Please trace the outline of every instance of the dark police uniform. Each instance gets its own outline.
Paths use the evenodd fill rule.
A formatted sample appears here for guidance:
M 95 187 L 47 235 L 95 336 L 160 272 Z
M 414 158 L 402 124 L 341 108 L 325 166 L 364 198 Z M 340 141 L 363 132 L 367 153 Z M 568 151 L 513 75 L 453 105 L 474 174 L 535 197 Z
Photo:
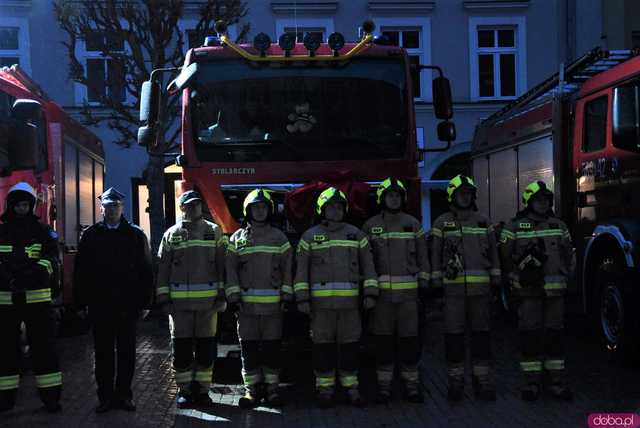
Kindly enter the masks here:
M 144 232 L 139 228 L 122 218 L 118 226 L 113 229 L 103 221 L 90 227 L 83 233 L 76 258 L 74 277 L 74 298 L 77 305 L 81 308 L 88 306 L 90 319 L 92 323 L 95 345 L 95 373 L 98 386 L 98 394 L 101 404 L 109 403 L 114 400 L 122 402 L 132 400 L 131 383 L 135 369 L 136 322 L 140 311 L 147 308 L 151 305 L 153 293 L 153 276 L 149 244 Z M 99 197 L 103 205 L 122 202 L 125 196 L 111 187 Z M 117 374 L 116 376 L 115 349 L 117 345 Z

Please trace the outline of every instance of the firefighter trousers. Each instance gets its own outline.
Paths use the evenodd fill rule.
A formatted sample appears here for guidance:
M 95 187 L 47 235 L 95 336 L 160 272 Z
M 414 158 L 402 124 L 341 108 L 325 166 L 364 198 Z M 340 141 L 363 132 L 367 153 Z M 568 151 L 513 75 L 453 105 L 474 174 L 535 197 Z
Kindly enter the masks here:
M 471 345 L 472 371 L 474 380 L 485 386 L 489 386 L 493 383 L 490 370 L 491 358 L 490 329 L 490 295 L 456 296 L 446 295 L 444 311 L 445 325 L 445 350 L 449 383 L 451 388 L 460 389 L 464 386 L 465 352 L 465 333 L 469 325 L 471 332 Z
M 564 332 L 564 296 L 541 296 L 521 297 L 518 310 L 519 316 L 520 344 L 521 351 L 520 364 L 525 385 L 531 383 L 540 384 L 542 380 L 542 375 L 545 371 L 553 384 L 566 384 L 565 363 Z
M 242 373 L 246 391 L 252 395 L 256 394 L 258 385 L 263 382 L 267 385 L 267 393 L 275 391 L 278 387 L 281 363 L 282 313 L 264 315 L 245 314 L 241 312 L 238 316 L 238 336 L 240 341 L 242 358 Z
M 400 363 L 400 375 L 407 389 L 412 392 L 417 390 L 419 383 L 418 364 L 420 357 L 420 350 L 418 336 L 418 301 L 406 301 L 396 303 L 379 299 L 369 318 L 370 330 L 374 337 L 378 386 L 382 391 L 391 391 L 395 359 Z
M 173 366 L 176 382 L 182 394 L 191 394 L 206 393 L 209 389 L 212 379 L 214 362 L 217 355 L 217 345 L 215 336 L 217 328 L 217 312 L 212 309 L 199 311 L 185 310 L 178 311 L 170 317 L 170 327 L 172 338 Z
M 43 403 L 57 403 L 60 399 L 62 383 L 62 375 L 59 368 L 55 344 L 54 321 L 52 317 L 49 303 L 34 303 L 30 304 L 14 302 L 13 305 L 0 305 L 0 341 L 4 344 L 3 350 L 0 354 L 0 409 L 11 409 L 15 404 L 19 383 L 22 351 L 21 350 L 21 322 L 25 323 L 28 342 L 32 359 L 32 365 L 40 398 Z
M 311 318 L 311 333 L 313 344 L 313 357 L 314 371 L 316 378 L 316 387 L 319 394 L 332 394 L 335 388 L 337 371 L 340 383 L 345 389 L 353 389 L 358 387 L 358 358 L 359 342 L 361 334 L 361 321 L 359 309 L 314 309 Z
M 131 385 L 135 369 L 136 351 L 136 327 L 138 314 L 137 310 L 120 311 L 107 308 L 90 307 L 89 312 L 91 319 L 94 339 L 95 357 L 95 374 L 99 400 L 103 402 L 114 399 L 132 399 Z

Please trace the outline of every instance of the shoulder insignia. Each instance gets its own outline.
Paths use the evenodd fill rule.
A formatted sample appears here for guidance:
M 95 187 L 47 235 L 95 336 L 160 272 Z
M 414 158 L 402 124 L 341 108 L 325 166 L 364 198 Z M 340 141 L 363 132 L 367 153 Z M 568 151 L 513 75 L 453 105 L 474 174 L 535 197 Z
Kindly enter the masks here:
M 521 222 L 523 223 L 519 223 L 519 225 L 518 225 L 520 229 L 531 229 L 533 224 L 529 223 Z
M 317 242 L 322 242 L 326 240 L 326 236 L 324 235 L 314 235 L 313 238 L 314 241 Z
M 371 229 L 371 233 L 374 234 L 380 234 L 384 232 L 384 228 L 382 227 L 372 227 Z

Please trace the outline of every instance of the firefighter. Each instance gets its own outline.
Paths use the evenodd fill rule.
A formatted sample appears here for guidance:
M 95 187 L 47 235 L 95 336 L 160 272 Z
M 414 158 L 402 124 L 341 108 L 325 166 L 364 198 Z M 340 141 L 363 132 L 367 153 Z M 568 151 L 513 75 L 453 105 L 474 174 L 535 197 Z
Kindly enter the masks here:
M 302 236 L 297 249 L 297 267 L 294 288 L 298 311 L 311 315 L 311 333 L 313 345 L 313 361 L 319 405 L 324 408 L 334 405 L 334 389 L 336 381 L 336 367 L 340 383 L 347 391 L 348 400 L 353 406 L 363 407 L 367 403 L 358 391 L 358 352 L 361 328 L 360 304 L 366 311 L 374 308 L 378 292 L 376 275 L 368 239 L 362 231 L 343 221 L 349 206 L 345 194 L 336 188 L 330 187 L 322 192 L 317 200 L 316 211 L 320 218 L 320 223 L 306 231 Z M 362 279 L 362 292 L 360 285 Z
M 268 223 L 274 212 L 274 203 L 268 191 L 256 188 L 246 196 L 243 205 L 245 220 L 243 227 L 232 235 L 227 249 L 226 264 L 226 295 L 230 310 L 237 314 L 238 335 L 241 347 L 245 395 L 238 400 L 241 407 L 248 408 L 256 406 L 263 396 L 268 404 L 275 406 L 283 405 L 278 389 L 281 357 L 280 353 L 283 317 L 281 305 L 293 301 L 292 274 L 292 253 L 291 246 L 285 234 Z
M 501 274 L 494 230 L 487 218 L 477 213 L 476 200 L 476 188 L 471 178 L 459 174 L 451 180 L 447 187 L 447 195 L 451 211 L 442 215 L 435 221 L 431 231 L 432 239 L 432 285 L 436 288 L 444 286 L 445 349 L 448 375 L 448 400 L 457 401 L 463 399 L 465 360 L 465 333 L 468 319 L 471 330 L 472 375 L 474 391 L 477 397 L 484 400 L 496 400 L 496 395 L 490 368 L 491 357 L 490 334 L 490 311 L 491 287 L 499 287 Z
M 1 217 L 0 235 L 0 336 L 4 346 L 0 356 L 0 412 L 11 410 L 15 404 L 19 382 L 21 349 L 20 345 L 21 323 L 24 322 L 31 351 L 33 368 L 40 397 L 48 412 L 55 413 L 61 410 L 60 401 L 62 378 L 56 352 L 51 303 L 59 291 L 55 280 L 58 269 L 58 258 L 57 235 L 50 227 L 39 222 L 34 213 L 37 198 L 35 190 L 26 182 L 20 182 L 9 189 L 5 206 L 6 210 Z
M 202 198 L 197 191 L 186 191 L 179 197 L 179 205 L 184 218 L 165 232 L 159 250 L 159 265 L 156 296 L 164 312 L 170 315 L 170 327 L 172 335 L 175 377 L 179 389 L 177 401 L 178 408 L 188 408 L 198 404 L 203 405 L 210 404 L 208 393 L 212 378 L 216 347 L 217 312 L 225 310 L 223 281 L 224 265 L 225 239 L 219 226 L 204 219 L 202 213 Z
M 407 196 L 405 187 L 400 180 L 389 178 L 382 182 L 377 191 L 377 203 L 381 208 L 381 213 L 368 220 L 362 228 L 367 235 L 371 244 L 378 279 L 379 299 L 369 318 L 369 325 L 376 347 L 378 391 L 377 398 L 378 403 L 386 403 L 390 399 L 396 348 L 398 352 L 397 358 L 400 363 L 400 375 L 405 385 L 406 398 L 412 402 L 423 402 L 417 366 L 420 358 L 420 350 L 418 336 L 418 298 L 426 295 L 430 271 L 424 230 L 418 220 L 403 211 Z
M 511 288 L 519 303 L 518 311 L 521 348 L 520 364 L 523 375 L 522 400 L 533 401 L 539 398 L 544 374 L 548 382 L 544 383 L 549 394 L 559 399 L 570 400 L 573 395 L 566 381 L 564 339 L 564 300 L 567 278 L 572 268 L 573 248 L 570 235 L 564 222 L 557 218 L 552 210 L 553 194 L 541 180 L 528 184 L 522 196 L 523 210 L 503 229 L 500 240 L 503 265 L 508 276 Z

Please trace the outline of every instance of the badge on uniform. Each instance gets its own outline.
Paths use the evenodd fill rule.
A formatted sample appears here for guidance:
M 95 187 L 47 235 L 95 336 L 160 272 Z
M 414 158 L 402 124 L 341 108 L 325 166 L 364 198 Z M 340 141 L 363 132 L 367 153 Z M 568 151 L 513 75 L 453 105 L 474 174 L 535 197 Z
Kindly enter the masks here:
M 314 239 L 315 242 L 322 242 L 326 240 L 326 236 L 324 235 L 314 235 L 313 239 Z
M 445 221 L 444 223 L 444 227 L 447 228 L 455 228 L 457 227 L 455 222 L 453 221 Z
M 173 235 L 169 238 L 169 242 L 172 243 L 178 243 L 182 241 L 183 241 L 183 237 L 179 235 Z
M 382 234 L 384 230 L 384 228 L 382 227 L 372 227 L 371 229 L 371 233 L 374 234 Z
M 247 244 L 247 240 L 246 238 L 242 238 L 237 240 L 236 239 L 235 244 L 236 248 L 239 249 L 245 247 Z
M 531 229 L 532 227 L 531 223 L 520 223 L 519 226 L 520 229 Z

